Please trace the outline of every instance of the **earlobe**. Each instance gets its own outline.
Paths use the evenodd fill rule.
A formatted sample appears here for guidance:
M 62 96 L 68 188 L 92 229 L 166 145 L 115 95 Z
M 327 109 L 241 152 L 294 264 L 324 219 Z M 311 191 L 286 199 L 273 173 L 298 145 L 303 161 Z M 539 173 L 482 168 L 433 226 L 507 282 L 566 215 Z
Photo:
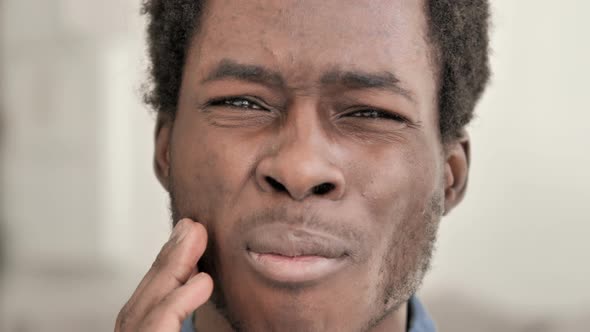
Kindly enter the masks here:
M 446 145 L 445 150 L 446 159 L 445 168 L 445 206 L 444 215 L 446 215 L 456 206 L 461 202 L 465 194 L 467 187 L 470 162 L 470 140 L 467 133 L 463 132 L 461 137 Z
M 154 169 L 157 177 L 162 186 L 168 191 L 170 170 L 170 145 L 173 122 L 170 115 L 161 113 L 157 117 L 155 129 L 155 138 L 154 161 Z

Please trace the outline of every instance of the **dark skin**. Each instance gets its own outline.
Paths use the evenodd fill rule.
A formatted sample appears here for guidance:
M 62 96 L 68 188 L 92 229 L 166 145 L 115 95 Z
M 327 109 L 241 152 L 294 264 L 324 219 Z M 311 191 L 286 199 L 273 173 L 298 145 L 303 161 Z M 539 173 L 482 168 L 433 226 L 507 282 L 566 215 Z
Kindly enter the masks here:
M 239 329 L 247 331 L 406 331 L 407 300 L 416 290 L 426 270 L 440 217 L 461 202 L 467 182 L 469 145 L 466 137 L 442 144 L 436 104 L 437 73 L 425 35 L 426 22 L 420 1 L 253 1 L 209 1 L 201 28 L 193 39 L 187 57 L 176 117 L 159 114 L 156 132 L 155 167 L 159 180 L 171 194 L 174 220 L 184 219 L 175 226 L 175 236 L 163 249 L 159 257 L 117 319 L 117 331 L 178 331 L 184 318 L 198 308 L 197 330 L 220 331 Z M 288 224 L 289 236 L 297 237 L 297 231 L 323 232 L 344 244 L 346 254 L 341 256 L 342 267 L 332 274 L 308 283 L 277 283 L 261 277 L 248 264 L 245 253 L 251 242 L 275 224 Z M 196 275 L 196 263 L 205 273 Z M 214 286 L 214 301 L 207 302 Z

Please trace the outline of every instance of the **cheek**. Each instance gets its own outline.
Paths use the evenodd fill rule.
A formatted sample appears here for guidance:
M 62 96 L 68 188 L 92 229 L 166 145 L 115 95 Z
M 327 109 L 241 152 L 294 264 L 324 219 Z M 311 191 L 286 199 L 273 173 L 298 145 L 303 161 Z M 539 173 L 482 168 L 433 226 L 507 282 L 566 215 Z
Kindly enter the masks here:
M 399 160 L 391 160 L 388 164 L 392 167 L 385 171 L 373 171 L 373 176 L 365 185 L 362 196 L 366 203 L 366 210 L 370 215 L 370 220 L 374 220 L 371 236 L 376 240 L 372 242 L 381 244 L 372 250 L 372 260 L 375 267 L 380 269 L 383 257 L 388 255 L 389 251 L 396 246 L 396 242 L 406 236 L 412 231 L 408 226 L 422 223 L 426 206 L 436 187 L 436 182 L 430 172 L 423 170 L 418 170 Z
M 204 224 L 223 219 L 218 213 L 225 211 L 225 207 L 232 205 L 248 178 L 250 161 L 246 157 L 253 155 L 244 147 L 230 144 L 227 138 L 221 137 L 201 128 L 191 128 L 179 125 L 174 131 L 171 155 L 171 168 L 172 186 L 178 208 L 181 213 L 191 216 L 198 216 Z
M 418 156 L 414 153 L 402 151 L 364 165 L 364 172 L 371 174 L 359 185 L 361 197 L 367 205 L 367 210 L 376 221 L 383 227 L 380 231 L 394 228 L 396 223 L 421 212 L 428 199 L 439 187 L 438 165 L 436 159 L 428 157 L 428 155 Z M 420 151 L 418 148 L 413 151 Z
M 371 214 L 371 220 L 375 220 L 372 236 L 380 245 L 372 250 L 371 264 L 372 276 L 376 276 L 381 282 L 387 278 L 399 278 L 403 276 L 388 276 L 398 269 L 394 265 L 414 265 L 415 248 L 424 246 L 424 240 L 429 237 L 428 233 L 431 216 L 431 207 L 439 203 L 442 192 L 441 181 L 442 177 L 436 152 L 427 153 L 428 147 L 421 147 L 388 155 L 382 154 L 384 158 L 366 165 L 366 169 L 370 169 L 371 175 L 362 187 L 361 195 L 367 206 L 366 211 Z M 424 151 L 422 155 L 411 151 Z M 382 165 L 389 165 L 385 169 Z

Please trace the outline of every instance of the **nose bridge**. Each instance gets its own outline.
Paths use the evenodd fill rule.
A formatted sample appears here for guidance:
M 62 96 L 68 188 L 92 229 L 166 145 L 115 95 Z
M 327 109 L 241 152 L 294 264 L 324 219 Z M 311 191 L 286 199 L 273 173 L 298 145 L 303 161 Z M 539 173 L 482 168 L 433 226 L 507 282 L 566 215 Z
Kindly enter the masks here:
M 307 154 L 308 159 L 313 159 L 318 156 L 313 155 L 329 144 L 327 135 L 322 129 L 320 118 L 316 111 L 311 106 L 302 106 L 293 108 L 293 111 L 289 112 L 288 117 L 283 129 L 279 134 L 279 146 L 276 152 L 288 156 L 292 154 Z
M 260 162 L 257 171 L 257 180 L 265 191 L 282 191 L 288 193 L 294 200 L 301 200 L 310 195 L 319 195 L 328 197 L 332 199 L 337 199 L 342 196 L 344 189 L 344 177 L 335 160 L 329 137 L 323 129 L 319 112 L 311 104 L 303 105 L 292 106 L 276 137 L 277 141 L 273 146 L 272 152 Z

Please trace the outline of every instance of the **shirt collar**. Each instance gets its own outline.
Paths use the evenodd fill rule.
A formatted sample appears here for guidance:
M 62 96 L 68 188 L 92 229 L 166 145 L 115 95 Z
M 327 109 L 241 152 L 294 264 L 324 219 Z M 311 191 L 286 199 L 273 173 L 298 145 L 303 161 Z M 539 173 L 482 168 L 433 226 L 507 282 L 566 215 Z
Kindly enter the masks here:
M 430 317 L 426 310 L 417 297 L 414 296 L 410 298 L 408 305 L 409 315 L 409 327 L 408 332 L 436 332 L 436 328 L 434 322 Z

